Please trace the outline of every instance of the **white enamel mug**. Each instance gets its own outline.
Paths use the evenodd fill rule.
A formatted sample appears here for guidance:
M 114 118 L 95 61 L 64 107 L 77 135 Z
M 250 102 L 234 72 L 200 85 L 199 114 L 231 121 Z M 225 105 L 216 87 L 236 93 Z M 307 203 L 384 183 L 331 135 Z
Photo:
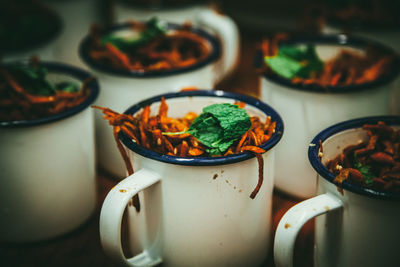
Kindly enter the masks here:
M 47 16 L 51 24 L 53 25 L 53 29 L 41 37 L 37 37 L 33 39 L 26 40 L 22 40 L 18 46 L 10 47 L 5 49 L 1 51 L 2 55 L 2 62 L 9 62 L 21 60 L 25 60 L 33 56 L 38 56 L 42 60 L 52 61 L 56 59 L 57 51 L 54 46 L 54 45 L 59 38 L 63 31 L 63 24 L 61 18 L 53 10 L 46 8 L 42 8 L 38 10 L 40 10 Z
M 88 30 L 92 24 L 101 22 L 101 0 L 44 0 L 43 2 L 51 8 L 62 18 L 63 24 L 63 30 L 61 34 L 53 44 L 52 47 L 57 51 L 54 55 L 54 60 L 64 62 L 82 68 L 88 68 L 81 60 L 78 53 L 79 44 L 83 36 L 87 34 Z
M 199 29 L 193 29 L 193 32 L 204 37 L 211 49 L 210 55 L 205 59 L 185 68 L 162 71 L 152 71 L 146 72 L 117 70 L 97 64 L 88 57 L 87 51 L 88 37 L 82 42 L 80 49 L 81 55 L 83 59 L 90 67 L 99 79 L 102 90 L 96 103 L 96 105 L 108 107 L 118 112 L 122 112 L 132 104 L 152 96 L 173 91 L 178 91 L 186 87 L 209 88 L 213 88 L 216 78 L 215 65 L 217 60 L 221 55 L 221 49 L 220 44 L 216 38 L 204 31 Z M 113 136 L 108 124 L 102 117 L 101 113 L 96 113 L 96 133 L 98 161 L 103 168 L 120 179 L 125 177 L 125 167 L 118 150 L 115 145 Z M 125 29 L 127 25 L 117 26 L 114 30 Z M 169 24 L 170 29 L 178 28 L 181 26 Z
M 285 123 L 285 136 L 276 152 L 276 168 L 275 185 L 279 190 L 299 198 L 305 198 L 316 195 L 316 180 L 304 154 L 312 137 L 323 129 L 335 123 L 345 120 L 364 116 L 387 115 L 393 110 L 400 105 L 400 99 L 394 97 L 398 85 L 396 81 L 400 68 L 400 58 L 396 55 L 396 61 L 393 68 L 376 81 L 359 85 L 323 88 L 311 85 L 294 85 L 288 80 L 273 74 L 260 77 L 262 86 L 261 99 L 279 111 Z M 317 54 L 323 61 L 335 56 L 343 48 L 362 53 L 369 44 L 387 52 L 393 51 L 377 43 L 343 35 L 333 35 L 294 39 L 287 43 L 298 44 L 310 43 L 315 44 Z M 288 164 L 292 167 L 287 168 Z
M 277 267 L 284 267 L 293 266 L 293 252 L 296 236 L 303 225 L 316 216 L 315 231 L 314 266 L 329 267 L 348 267 L 361 266 L 365 267 L 388 266 L 398 266 L 398 242 L 400 234 L 399 228 L 400 214 L 400 195 L 395 193 L 383 193 L 353 185 L 346 181 L 342 183 L 343 195 L 339 192 L 337 187 L 333 182 L 335 176 L 323 165 L 341 153 L 345 147 L 367 139 L 366 131 L 361 128 L 363 124 L 375 124 L 382 120 L 396 129 L 400 129 L 400 116 L 382 116 L 380 117 L 369 117 L 342 122 L 326 129 L 320 133 L 312 140 L 308 153 L 309 161 L 317 173 L 318 189 L 318 196 L 304 201 L 292 207 L 282 218 L 277 228 L 274 246 L 274 260 Z M 322 163 L 318 156 L 320 149 L 319 141 L 322 141 L 323 150 Z M 315 179 L 315 172 L 312 178 Z
M 115 5 L 115 15 L 117 23 L 123 23 L 130 19 L 144 21 L 155 17 L 170 22 L 180 24 L 188 22 L 195 26 L 200 27 L 208 31 L 217 37 L 222 42 L 222 55 L 217 64 L 217 80 L 219 81 L 228 76 L 234 71 L 239 61 L 240 55 L 240 35 L 239 30 L 235 22 L 229 17 L 222 14 L 218 14 L 210 4 L 205 1 L 191 1 L 195 3 L 182 4 L 182 3 L 169 6 L 161 4 L 160 6 L 151 6 L 150 4 L 146 6 L 141 6 L 136 3 L 129 1 L 117 1 Z
M 93 110 L 89 107 L 94 101 L 98 94 L 99 89 L 96 79 L 89 83 L 90 93 L 88 97 L 82 104 L 58 114 L 33 120 L 23 121 L 0 122 L 0 171 L 2 179 L 2 184 L 0 188 L 0 240 L 10 242 L 29 242 L 49 239 L 71 231 L 86 221 L 94 211 L 96 205 L 94 126 Z M 46 62 L 42 63 L 49 70 L 48 79 L 53 82 L 70 81 L 81 83 L 91 76 L 88 73 L 68 65 Z
M 106 253 L 118 263 L 133 266 L 153 266 L 161 262 L 165 266 L 260 266 L 266 259 L 270 242 L 274 160 L 274 147 L 282 136 L 283 124 L 278 114 L 267 105 L 254 98 L 220 91 L 194 91 L 179 93 L 164 94 L 168 107 L 168 117 L 181 117 L 191 110 L 199 115 L 204 107 L 216 103 L 232 103 L 237 100 L 247 103 L 245 108 L 249 114 L 259 116 L 262 121 L 268 116 L 277 122 L 276 131 L 268 142 L 262 146 L 267 152 L 262 155 L 264 162 L 264 180 L 260 190 L 253 200 L 249 197 L 258 182 L 259 174 L 259 166 L 255 157 L 247 152 L 223 157 L 192 157 L 184 158 L 159 154 L 138 145 L 126 136 L 120 134 L 120 139 L 127 149 L 136 173 L 123 180 L 109 192 L 103 204 L 100 217 L 100 230 L 101 242 Z M 127 208 L 130 245 L 135 256 L 128 259 L 123 254 L 121 244 L 121 221 L 125 209 Z M 152 114 L 157 114 L 160 103 L 161 95 L 136 104 L 127 110 L 126 114 L 137 114 L 145 105 L 150 105 Z M 141 208 L 139 212 L 132 206 L 128 204 L 134 195 L 139 194 Z

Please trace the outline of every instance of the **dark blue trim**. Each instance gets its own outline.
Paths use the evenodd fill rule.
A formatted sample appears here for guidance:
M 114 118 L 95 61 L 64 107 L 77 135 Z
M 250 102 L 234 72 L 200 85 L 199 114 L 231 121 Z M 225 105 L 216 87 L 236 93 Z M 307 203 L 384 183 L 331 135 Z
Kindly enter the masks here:
M 337 86 L 330 86 L 324 87 L 313 84 L 293 84 L 290 79 L 287 79 L 274 73 L 263 74 L 264 78 L 272 82 L 290 89 L 320 93 L 349 93 L 377 88 L 387 84 L 391 82 L 397 78 L 400 72 L 400 56 L 392 49 L 374 41 L 362 38 L 344 34 L 339 34 L 335 35 L 318 35 L 294 36 L 286 41 L 282 41 L 280 44 L 294 45 L 297 44 L 310 44 L 319 45 L 323 44 L 340 45 L 344 47 L 349 47 L 353 48 L 364 49 L 369 46 L 376 48 L 384 53 L 390 53 L 396 56 L 393 67 L 386 73 L 374 81 L 365 83 L 359 85 Z M 257 51 L 255 62 L 256 67 L 261 67 L 261 64 L 265 64 L 263 59 L 263 55 L 261 51 Z
M 246 103 L 246 105 L 256 107 L 271 117 L 272 121 L 276 121 L 276 129 L 270 140 L 261 146 L 260 147 L 267 151 L 276 145 L 282 137 L 284 128 L 282 119 L 276 111 L 266 104 L 255 98 L 238 94 L 231 93 L 220 91 L 208 91 L 198 90 L 200 91 L 195 91 L 172 93 L 156 96 L 142 101 L 126 110 L 124 114 L 135 114 L 142 108 L 153 103 L 160 101 L 162 96 L 164 96 L 168 104 L 168 99 L 184 97 L 214 97 L 232 99 Z M 197 166 L 210 166 L 228 164 L 234 163 L 246 160 L 255 156 L 251 153 L 247 152 L 221 157 L 181 157 L 164 155 L 145 148 L 135 143 L 128 136 L 121 132 L 120 132 L 119 137 L 122 142 L 130 149 L 136 153 L 148 158 L 167 163 L 180 165 Z
M 99 93 L 99 85 L 97 79 L 93 79 L 88 85 L 90 93 L 86 100 L 79 105 L 60 113 L 47 117 L 30 120 L 11 121 L 9 122 L 0 121 L 0 128 L 22 127 L 33 126 L 53 122 L 64 119 L 82 111 L 92 104 L 96 99 Z M 46 67 L 49 73 L 58 73 L 73 77 L 81 81 L 82 82 L 88 78 L 93 76 L 89 73 L 71 65 L 63 64 L 65 63 L 47 62 L 41 62 L 40 64 L 45 67 Z M 8 63 L 3 66 L 7 67 L 10 63 Z
M 396 126 L 400 126 L 400 116 L 374 116 L 372 117 L 367 117 L 350 120 L 339 123 L 329 127 L 319 133 L 312 141 L 313 146 L 309 146 L 308 153 L 308 157 L 310 162 L 312 166 L 318 173 L 322 177 L 330 183 L 334 183 L 333 181 L 335 177 L 321 162 L 318 156 L 320 146 L 319 142 L 321 141 L 322 143 L 331 136 L 343 131 L 350 129 L 362 127 L 365 124 L 375 124 L 379 121 L 384 121 L 387 125 Z M 378 198 L 388 200 L 400 200 L 400 194 L 385 192 L 380 192 L 370 189 L 358 186 L 350 183 L 345 180 L 340 187 L 344 189 L 352 192 L 370 197 Z
M 211 52 L 209 56 L 203 60 L 191 65 L 184 68 L 166 70 L 144 71 L 146 72 L 135 70 L 125 70 L 113 68 L 97 62 L 90 57 L 88 53 L 88 47 L 90 44 L 91 39 L 89 35 L 84 38 L 80 44 L 79 49 L 79 54 L 82 60 L 90 67 L 98 71 L 110 74 L 124 77 L 137 78 L 145 78 L 162 77 L 180 74 L 195 70 L 207 65 L 212 62 L 216 61 L 221 55 L 221 45 L 218 39 L 206 32 L 198 28 L 192 28 L 192 32 L 206 39 L 210 43 L 211 47 Z M 116 25 L 107 30 L 106 30 L 104 34 L 108 34 L 115 31 L 130 27 L 130 25 L 125 23 Z M 180 29 L 183 27 L 176 24 L 167 23 L 168 30 Z

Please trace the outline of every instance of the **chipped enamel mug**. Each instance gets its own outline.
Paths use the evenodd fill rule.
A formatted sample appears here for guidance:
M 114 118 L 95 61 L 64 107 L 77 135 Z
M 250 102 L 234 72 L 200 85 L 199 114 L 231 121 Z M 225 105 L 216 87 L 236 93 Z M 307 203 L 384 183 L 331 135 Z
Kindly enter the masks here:
M 89 107 L 96 99 L 99 89 L 97 80 L 93 79 L 89 82 L 88 87 L 90 91 L 88 97 L 80 104 L 57 114 L 32 120 L 0 121 L 0 170 L 2 181 L 0 189 L 0 240 L 4 242 L 29 242 L 45 240 L 56 237 L 71 231 L 84 223 L 95 211 L 97 201 L 95 163 L 94 118 L 93 109 Z M 92 75 L 80 69 L 65 64 L 49 62 L 40 62 L 48 71 L 48 80 L 52 82 L 72 81 L 80 85 Z
M 367 116 L 371 116 L 400 114 L 399 89 L 396 80 L 399 76 L 400 66 L 400 57 L 395 54 L 396 59 L 393 67 L 381 77 L 374 81 L 357 85 L 320 87 L 315 85 L 294 84 L 289 80 L 274 74 L 264 75 L 260 77 L 262 86 L 261 99 L 279 111 L 285 123 L 285 136 L 276 152 L 276 169 L 275 186 L 281 191 L 301 199 L 307 198 L 315 195 L 317 188 L 312 169 L 304 155 L 313 136 L 325 128 L 341 121 Z M 317 36 L 293 38 L 288 40 L 288 44 L 315 44 L 316 53 L 324 61 L 335 57 L 343 48 L 358 53 L 365 53 L 366 49 L 371 45 L 384 52 L 393 52 L 390 48 L 371 41 L 345 35 L 333 35 L 329 36 Z
M 122 112 L 128 108 L 131 104 L 159 94 L 179 91 L 183 88 L 191 87 L 204 88 L 213 88 L 217 78 L 217 74 L 215 70 L 217 61 L 221 56 L 221 46 L 219 41 L 215 37 L 204 31 L 198 28 L 193 28 L 192 32 L 202 37 L 210 48 L 210 54 L 204 59 L 189 66 L 177 69 L 148 71 L 144 72 L 136 70 L 120 70 L 96 63 L 89 57 L 87 48 L 89 40 L 88 35 L 82 42 L 80 48 L 80 54 L 83 60 L 90 68 L 99 80 L 100 85 L 102 89 L 96 104 L 97 105 L 110 108 L 118 112 Z M 109 128 L 108 122 L 103 119 L 101 113 L 96 113 L 95 119 L 96 123 L 96 137 L 97 157 L 100 164 L 103 169 L 112 174 L 118 179 L 125 177 L 125 167 L 114 142 L 114 138 Z M 116 33 L 125 32 L 129 25 L 124 24 L 113 27 L 110 31 Z M 181 25 L 173 24 L 167 24 L 168 30 L 173 31 L 182 27 Z
M 119 136 L 129 153 L 129 157 L 133 164 L 135 173 L 123 180 L 109 192 L 102 206 L 100 218 L 100 235 L 103 248 L 107 255 L 118 263 L 133 266 L 153 266 L 162 262 L 162 266 L 259 266 L 266 260 L 270 243 L 272 219 L 271 215 L 274 168 L 274 148 L 282 136 L 283 124 L 278 114 L 263 102 L 251 97 L 219 91 L 191 91 L 193 92 L 172 93 L 164 95 L 168 108 L 168 117 L 181 117 L 191 110 L 199 115 L 204 107 L 217 103 L 233 103 L 238 100 L 246 103 L 245 108 L 249 115 L 257 115 L 264 121 L 268 115 L 277 123 L 276 130 L 270 140 L 261 146 L 268 152 L 263 154 L 263 167 L 264 180 L 260 190 L 253 200 L 249 197 L 259 180 L 259 167 L 257 159 L 252 154 L 243 153 L 221 157 L 178 157 L 159 154 L 138 145 L 123 133 Z M 121 245 L 121 219 L 127 209 L 130 246 L 134 257 L 127 259 L 124 255 Z M 151 115 L 157 114 L 160 103 L 161 96 L 156 96 L 133 106 L 127 110 L 125 114 L 137 114 L 145 105 L 151 105 Z M 141 206 L 139 213 L 129 202 L 138 192 Z
M 400 205 L 400 194 L 379 192 L 352 184 L 344 181 L 342 185 L 343 193 L 341 193 L 333 182 L 335 177 L 324 165 L 343 151 L 345 147 L 367 139 L 366 131 L 361 128 L 363 124 L 375 124 L 379 121 L 383 121 L 396 129 L 400 129 L 400 116 L 380 116 L 361 118 L 343 122 L 332 126 L 322 131 L 312 140 L 308 153 L 309 160 L 314 170 L 313 180 L 317 175 L 318 191 L 318 196 L 306 200 L 292 207 L 282 218 L 277 228 L 274 246 L 274 261 L 277 267 L 284 267 L 293 266 L 293 253 L 296 236 L 305 223 L 315 217 L 314 267 L 344 267 L 363 266 L 367 267 L 384 266 L 398 266 L 398 258 L 397 245 L 399 237 Z M 322 141 L 323 153 L 321 154 L 319 141 Z

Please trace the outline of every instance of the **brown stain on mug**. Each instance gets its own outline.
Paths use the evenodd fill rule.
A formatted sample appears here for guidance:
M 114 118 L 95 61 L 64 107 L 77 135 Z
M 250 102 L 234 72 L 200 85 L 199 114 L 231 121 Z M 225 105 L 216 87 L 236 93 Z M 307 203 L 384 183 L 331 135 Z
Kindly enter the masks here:
M 288 223 L 287 222 L 284 226 L 285 229 L 287 229 L 291 227 L 292 226 Z
M 124 193 L 128 191 L 124 189 L 120 189 L 119 192 Z
M 214 174 L 213 179 L 215 180 L 218 176 L 218 174 Z

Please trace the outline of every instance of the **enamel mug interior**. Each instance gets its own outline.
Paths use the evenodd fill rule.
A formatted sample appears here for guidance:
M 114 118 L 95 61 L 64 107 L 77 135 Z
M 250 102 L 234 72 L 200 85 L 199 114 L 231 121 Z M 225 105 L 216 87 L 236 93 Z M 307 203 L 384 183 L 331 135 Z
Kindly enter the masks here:
M 141 178 L 139 174 L 147 170 L 149 177 L 142 177 L 147 181 L 152 179 L 152 172 L 161 180 L 139 194 L 142 208 L 138 214 L 133 206 L 127 206 L 129 220 L 130 245 L 133 255 L 140 255 L 129 260 L 133 265 L 144 252 L 150 267 L 155 262 L 162 262 L 164 266 L 260 266 L 267 257 L 270 239 L 274 160 L 274 146 L 279 140 L 283 130 L 282 122 L 277 114 L 272 110 L 265 112 L 264 104 L 253 98 L 250 103 L 248 97 L 217 91 L 196 91 L 165 95 L 169 117 L 181 117 L 190 111 L 200 114 L 203 107 L 216 103 L 232 103 L 236 100 L 247 102 L 246 109 L 250 115 L 258 115 L 263 121 L 268 113 L 277 123 L 277 131 L 269 142 L 262 146 L 268 151 L 263 154 L 264 164 L 264 181 L 258 194 L 253 200 L 249 197 L 258 181 L 259 167 L 255 157 L 247 153 L 214 158 L 204 157 L 197 158 L 193 157 L 183 158 L 159 154 L 139 146 L 126 136 L 121 133 L 120 138 L 129 151 L 136 173 L 122 181 L 108 195 L 102 209 L 100 223 L 101 240 L 106 253 L 117 261 L 127 263 L 115 250 L 110 233 L 111 221 L 117 216 L 109 216 L 119 207 L 122 213 L 126 207 L 118 201 L 111 206 L 112 199 L 124 198 L 124 194 L 136 189 L 134 179 Z M 152 114 L 157 114 L 160 99 L 160 95 L 130 108 L 127 113 L 134 114 L 146 105 L 150 105 Z M 133 177 L 132 183 L 125 183 Z
M 276 266 L 293 266 L 291 261 L 296 234 L 308 220 L 316 217 L 315 226 L 314 266 L 341 266 L 345 267 L 356 266 L 397 266 L 398 260 L 396 253 L 396 245 L 398 238 L 398 223 L 400 219 L 400 195 L 395 193 L 384 193 L 361 187 L 344 181 L 342 185 L 343 190 L 342 194 L 333 182 L 335 176 L 323 165 L 343 152 L 345 147 L 367 140 L 367 132 L 360 127 L 365 124 L 375 124 L 380 120 L 396 129 L 400 129 L 400 116 L 379 116 L 357 119 L 343 122 L 332 126 L 319 133 L 312 141 L 308 153 L 310 162 L 317 174 L 318 188 L 318 196 L 301 202 L 290 209 L 282 218 L 278 226 L 275 239 L 274 252 Z M 322 159 L 318 158 L 321 151 L 319 144 L 320 140 L 322 144 Z
M 0 143 L 2 148 L 0 152 L 0 170 L 2 178 L 2 184 L 0 191 L 0 240 L 11 242 L 29 242 L 49 239 L 73 230 L 87 220 L 94 210 L 96 205 L 95 167 L 94 148 L 94 125 L 93 112 L 90 106 L 98 95 L 98 82 L 94 80 L 89 83 L 90 94 L 86 100 L 80 105 L 58 114 L 38 119 L 27 121 L 0 122 Z M 42 63 L 49 71 L 48 79 L 53 82 L 70 81 L 81 83 L 91 75 L 73 67 L 56 63 Z
M 290 81 L 277 76 L 265 76 L 261 78 L 262 88 L 262 100 L 266 102 L 279 111 L 286 125 L 285 137 L 277 149 L 276 162 L 276 171 L 275 184 L 278 189 L 299 198 L 306 198 L 316 194 L 316 181 L 313 171 L 304 155 L 310 141 L 313 136 L 323 129 L 337 122 L 358 117 L 390 114 L 399 104 L 399 100 L 393 96 L 397 85 L 396 80 L 400 67 L 400 62 L 398 58 L 394 67 L 380 79 L 373 82 L 354 86 L 319 88 L 314 86 L 292 85 Z M 322 60 L 328 60 L 338 54 L 341 49 L 347 49 L 359 53 L 365 53 L 365 48 L 369 42 L 344 35 L 311 38 L 302 40 L 294 40 L 293 43 L 314 43 L 317 53 Z M 378 48 L 388 51 L 388 49 L 373 42 Z M 287 168 L 288 163 L 292 168 Z
M 189 87 L 208 88 L 212 88 L 214 84 L 213 80 L 215 67 L 214 63 L 220 56 L 220 43 L 213 37 L 204 31 L 198 30 L 194 31 L 205 38 L 211 50 L 209 57 L 191 66 L 184 68 L 175 70 L 146 72 L 132 71 L 122 71 L 113 69 L 98 65 L 89 58 L 87 54 L 86 48 L 88 40 L 84 40 L 81 46 L 81 55 L 83 59 L 90 67 L 99 80 L 102 90 L 96 103 L 96 105 L 110 108 L 118 112 L 122 112 L 132 104 L 145 99 L 159 94 L 176 91 Z M 95 113 L 96 129 L 97 157 L 100 164 L 106 171 L 114 175 L 119 179 L 125 177 L 125 167 L 115 143 L 111 128 L 107 121 L 102 118 L 103 114 L 99 111 Z M 125 26 L 120 26 L 116 28 L 121 30 L 121 35 Z M 171 25 L 172 29 L 179 26 L 175 26 Z

